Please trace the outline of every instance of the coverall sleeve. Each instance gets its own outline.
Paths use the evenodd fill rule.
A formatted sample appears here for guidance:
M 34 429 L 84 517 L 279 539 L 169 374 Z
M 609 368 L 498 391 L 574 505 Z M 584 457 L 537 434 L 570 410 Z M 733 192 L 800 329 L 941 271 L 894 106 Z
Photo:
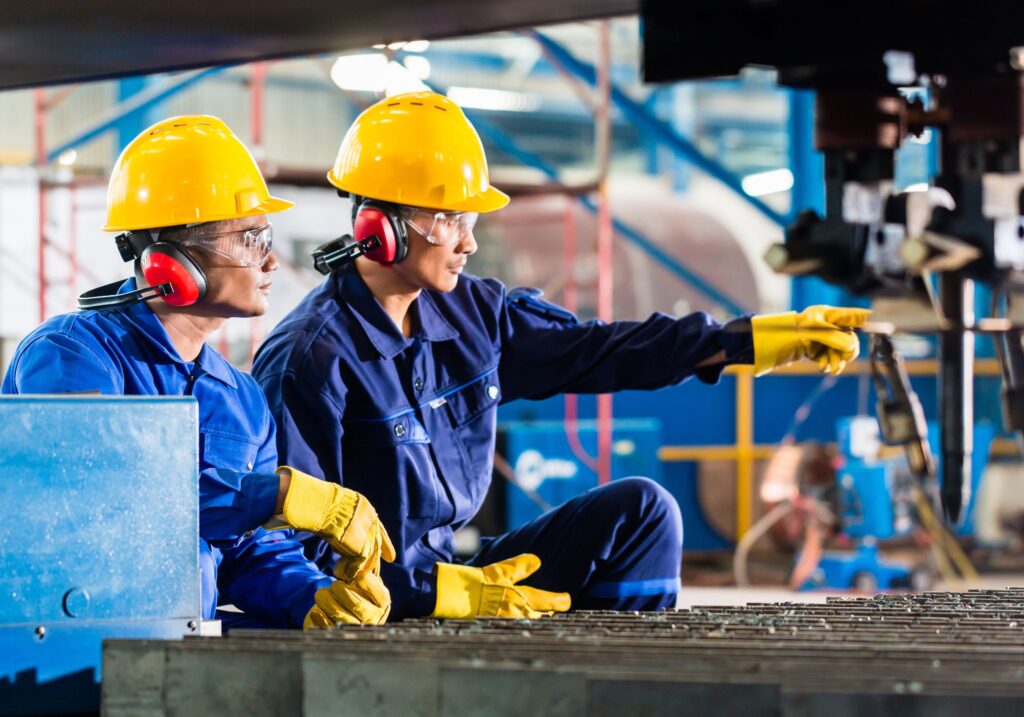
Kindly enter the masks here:
M 245 533 L 256 529 L 272 517 L 276 506 L 280 480 L 275 472 L 277 467 L 276 434 L 272 418 L 264 411 L 267 420 L 252 472 L 238 471 L 206 464 L 201 471 L 199 483 L 200 521 L 200 535 L 211 544 L 223 550 L 239 545 L 245 537 Z
M 244 537 L 241 543 L 225 550 L 218 574 L 218 585 L 222 601 L 230 603 L 270 624 L 282 627 L 300 627 L 307 612 L 313 606 L 315 590 L 329 585 L 334 581 L 305 557 L 301 543 L 295 539 L 293 530 L 269 532 L 257 527 L 254 535 Z M 276 435 L 274 421 L 268 414 L 268 428 L 254 464 L 255 473 L 249 475 L 249 480 L 261 475 L 273 475 L 275 479 L 273 495 L 276 501 L 277 485 L 275 471 L 277 464 Z M 258 522 L 262 523 L 270 514 L 275 506 L 271 503 L 266 516 Z
M 309 379 L 303 380 L 290 371 L 261 377 L 259 380 L 277 428 L 277 451 L 280 464 L 290 466 L 314 476 L 343 485 L 344 479 L 342 468 L 342 445 L 343 431 L 341 417 L 344 413 L 345 397 L 344 386 L 337 382 L 328 393 L 321 382 Z
M 705 383 L 716 383 L 725 365 L 753 362 L 753 348 L 749 316 L 722 325 L 705 313 L 697 312 L 678 319 L 658 312 L 644 321 L 624 321 L 605 323 L 595 320 L 580 323 L 569 311 L 540 299 L 537 289 L 516 289 L 508 293 L 501 287 L 499 325 L 501 348 L 499 370 L 504 402 L 521 398 L 540 399 L 561 393 L 602 393 L 633 389 L 655 389 L 676 384 L 694 374 Z M 698 364 L 724 351 L 724 362 L 699 368 Z
M 296 540 L 291 531 L 268 532 L 260 528 L 255 535 L 237 547 L 224 551 L 218 574 L 218 586 L 222 603 L 230 603 L 272 625 L 283 627 L 301 627 L 306 614 L 314 604 L 314 595 L 317 589 L 328 586 L 334 581 L 304 556 L 301 543 Z
M 101 355 L 97 350 L 71 336 L 61 333 L 52 333 L 37 338 L 24 348 L 9 369 L 3 385 L 3 393 L 20 394 L 100 393 L 108 395 L 118 395 L 123 393 L 124 387 L 123 380 L 111 370 L 109 358 Z

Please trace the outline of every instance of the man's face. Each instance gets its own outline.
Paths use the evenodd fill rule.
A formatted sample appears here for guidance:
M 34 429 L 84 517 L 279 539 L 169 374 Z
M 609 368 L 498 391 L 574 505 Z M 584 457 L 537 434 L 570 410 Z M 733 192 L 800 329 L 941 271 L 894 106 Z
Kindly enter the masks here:
M 407 283 L 417 288 L 445 292 L 449 292 L 455 289 L 469 257 L 479 249 L 471 229 L 462 230 L 456 222 L 446 223 L 438 222 L 429 230 L 437 244 L 424 237 L 425 227 L 421 227 L 418 219 L 406 224 L 409 242 L 409 249 L 406 258 L 394 266 L 393 270 Z
M 265 215 L 216 222 L 204 227 L 214 237 L 205 237 L 199 241 L 188 240 L 184 245 L 207 275 L 207 293 L 203 300 L 191 308 L 198 314 L 225 318 L 238 317 L 250 317 L 263 315 L 268 309 L 272 274 L 280 265 L 277 256 L 270 250 L 261 266 L 245 266 L 240 260 L 226 256 L 232 254 L 232 243 L 237 244 L 243 232 L 260 228 L 268 223 Z

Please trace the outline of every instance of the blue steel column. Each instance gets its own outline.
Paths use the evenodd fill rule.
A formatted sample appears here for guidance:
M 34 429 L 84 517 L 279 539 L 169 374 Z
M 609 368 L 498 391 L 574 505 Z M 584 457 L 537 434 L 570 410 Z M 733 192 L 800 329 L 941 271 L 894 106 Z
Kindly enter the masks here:
M 660 175 L 662 162 L 661 157 L 662 148 L 659 142 L 645 133 L 642 140 L 642 144 L 645 160 L 645 170 L 647 174 L 655 176 Z M 644 104 L 645 108 L 654 116 L 663 116 L 667 111 L 667 105 L 666 96 L 669 90 L 665 87 L 656 87 L 647 98 Z
M 808 209 L 823 214 L 825 203 L 824 157 L 814 146 L 814 92 L 805 90 L 789 90 L 789 149 L 790 165 L 794 180 L 791 192 L 790 219 L 795 218 L 800 212 Z M 812 304 L 845 305 L 848 301 L 848 293 L 839 287 L 831 285 L 814 276 L 793 277 L 791 284 L 791 308 L 801 310 Z
M 678 83 L 672 87 L 669 93 L 671 126 L 679 136 L 696 137 L 696 85 L 692 83 Z M 689 185 L 693 173 L 692 164 L 685 159 L 677 155 L 673 155 L 673 187 L 678 192 L 684 192 Z
M 126 146 L 145 129 L 156 122 L 156 110 L 154 106 L 143 111 L 130 113 L 121 118 L 116 125 L 116 145 L 114 149 L 115 159 Z M 127 77 L 118 81 L 118 102 L 124 102 L 153 84 L 152 76 Z

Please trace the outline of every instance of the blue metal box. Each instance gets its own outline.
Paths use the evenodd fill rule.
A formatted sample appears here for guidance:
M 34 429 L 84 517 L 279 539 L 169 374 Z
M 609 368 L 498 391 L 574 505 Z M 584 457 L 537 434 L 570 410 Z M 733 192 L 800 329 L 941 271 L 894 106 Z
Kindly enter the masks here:
M 4 514 L 0 531 L 0 713 L 38 714 L 98 708 L 101 641 L 107 637 L 172 638 L 198 631 L 200 612 L 198 553 L 198 410 L 192 398 L 68 397 L 5 397 L 0 400 L 0 501 Z

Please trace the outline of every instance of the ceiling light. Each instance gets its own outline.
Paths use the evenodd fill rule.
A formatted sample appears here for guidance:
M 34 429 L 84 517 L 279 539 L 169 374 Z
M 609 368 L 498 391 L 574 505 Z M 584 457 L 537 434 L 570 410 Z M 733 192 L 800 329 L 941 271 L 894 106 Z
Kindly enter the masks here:
M 788 190 L 792 188 L 794 181 L 793 173 L 788 169 L 779 169 L 749 175 L 743 178 L 741 184 L 745 193 L 753 198 Z
M 427 58 L 420 55 L 411 55 L 404 58 L 402 63 L 406 70 L 415 78 L 419 80 L 427 80 L 430 76 L 431 70 L 431 66 L 430 62 Z
M 540 97 L 535 94 L 491 89 L 468 87 L 450 87 L 447 93 L 448 97 L 457 104 L 465 108 L 500 111 L 510 111 L 527 112 L 539 110 L 541 104 Z
M 337 58 L 330 72 L 331 79 L 340 89 L 352 91 L 364 91 L 379 92 L 385 87 L 388 68 L 388 59 L 380 52 L 370 54 L 350 55 Z

